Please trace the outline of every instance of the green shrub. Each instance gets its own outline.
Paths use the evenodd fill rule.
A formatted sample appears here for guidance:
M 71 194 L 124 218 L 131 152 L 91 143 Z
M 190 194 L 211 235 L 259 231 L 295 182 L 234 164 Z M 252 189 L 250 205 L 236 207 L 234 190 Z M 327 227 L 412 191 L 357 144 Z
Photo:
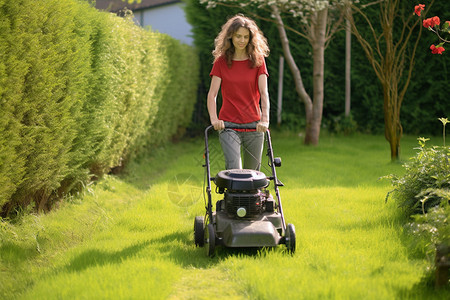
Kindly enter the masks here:
M 57 189 L 61 181 L 69 172 L 68 162 L 69 158 L 68 154 L 75 134 L 74 125 L 79 109 L 71 97 L 68 87 L 70 76 L 67 71 L 70 67 L 71 57 L 73 50 L 71 43 L 72 32 L 71 19 L 66 16 L 66 4 L 56 5 L 56 1 L 45 1 L 38 5 L 31 1 L 7 1 L 2 8 L 5 17 L 9 22 L 6 39 L 8 48 L 4 59 L 7 63 L 6 70 L 7 78 L 5 84 L 7 89 L 12 88 L 11 92 L 4 93 L 2 99 L 13 107 L 9 122 L 14 118 L 18 129 L 12 131 L 14 135 L 18 134 L 18 143 L 13 144 L 16 158 L 19 163 L 18 168 L 22 164 L 24 171 L 16 182 L 15 192 L 12 196 L 12 203 L 26 203 L 37 198 L 39 203 L 45 203 L 44 199 L 48 199 L 53 190 Z M 2 116 L 8 118 L 8 114 Z
M 174 136 L 188 126 L 191 120 L 192 113 L 196 98 L 198 79 L 198 67 L 196 55 L 187 45 L 183 45 L 179 42 L 166 36 L 162 38 L 161 49 L 166 56 L 167 65 L 165 67 L 167 73 L 163 80 L 166 81 L 157 88 L 157 97 L 165 100 L 160 101 L 158 107 L 158 112 L 148 139 L 150 144 L 146 145 L 151 148 L 164 142 L 167 136 Z M 185 80 L 188 76 L 192 80 Z
M 25 171 L 25 160 L 16 153 L 16 148 L 20 143 L 20 124 L 14 116 L 15 108 L 16 103 L 20 102 L 21 84 L 23 80 L 19 75 L 22 71 L 27 68 L 26 64 L 17 57 L 18 53 L 14 53 L 11 49 L 15 47 L 11 27 L 12 20 L 9 19 L 8 13 L 12 8 L 6 6 L 6 0 L 0 0 L 0 38 L 0 137 L 0 207 L 6 204 L 17 189 L 18 184 L 20 184 Z
M 131 17 L 123 18 L 97 10 L 84 1 L 72 0 L 66 1 L 54 0 L 36 1 L 30 0 L 10 1 L 0 0 L 0 91 L 0 207 L 2 215 L 8 215 L 16 206 L 23 207 L 34 202 L 37 209 L 49 209 L 52 203 L 68 193 L 81 190 L 91 179 L 98 178 L 112 169 L 123 164 L 147 146 L 161 144 L 189 123 L 195 99 L 198 71 L 198 61 L 194 52 L 189 46 L 182 45 L 169 36 L 144 30 L 133 23 Z
M 74 105 L 74 111 L 71 116 L 74 120 L 73 126 L 74 134 L 69 154 L 68 165 L 69 172 L 62 181 L 55 197 L 59 197 L 75 189 L 84 186 L 89 181 L 89 171 L 85 163 L 93 157 L 94 151 L 95 143 L 88 124 L 89 121 L 97 117 L 85 108 L 92 103 L 91 83 L 93 76 L 93 69 L 91 65 L 92 55 L 92 40 L 94 29 L 93 22 L 99 18 L 88 4 L 75 1 L 64 1 L 64 7 L 60 13 L 64 14 L 71 20 L 66 26 L 73 31 L 70 43 L 72 51 L 67 53 L 68 57 L 65 67 L 68 77 L 66 84 L 65 89 L 70 100 Z M 54 3 L 54 5 L 62 6 L 62 3 Z
M 449 205 L 450 197 L 450 192 L 448 191 L 439 191 L 442 198 L 447 201 L 442 201 L 440 205 L 429 209 L 427 213 L 423 214 L 417 214 L 413 216 L 414 222 L 409 223 L 410 227 L 418 242 L 417 247 L 428 254 L 434 254 L 435 246 L 443 243 L 450 244 L 450 203 Z M 434 258 L 434 255 L 428 255 L 430 256 Z
M 421 280 L 422 284 L 430 284 L 434 285 L 436 276 L 435 272 L 436 268 L 436 252 L 438 247 L 450 245 L 450 193 L 448 190 L 444 191 L 435 191 L 439 193 L 443 200 L 440 205 L 430 208 L 427 213 L 413 215 L 413 221 L 406 224 L 406 231 L 410 237 L 410 243 L 408 246 L 415 252 L 426 257 L 428 262 L 428 272 L 426 272 Z
M 423 138 L 418 138 L 420 146 L 416 155 L 409 163 L 405 164 L 406 171 L 404 176 L 388 175 L 396 189 L 387 194 L 386 200 L 391 196 L 396 200 L 399 206 L 403 207 L 412 220 L 406 224 L 406 232 L 409 233 L 412 241 L 409 246 L 417 252 L 426 256 L 429 262 L 429 270 L 435 270 L 435 260 L 436 247 L 441 244 L 450 245 L 450 165 L 449 161 L 450 151 L 450 147 L 441 146 L 425 147 L 427 139 Z M 422 280 L 424 282 L 433 282 L 434 272 L 428 272 Z
M 391 175 L 387 176 L 391 181 L 395 188 L 387 195 L 387 199 L 392 196 L 397 202 L 399 206 L 404 207 L 409 215 L 420 213 L 426 213 L 429 208 L 437 206 L 445 200 L 442 191 L 450 191 L 450 165 L 449 161 L 450 147 L 436 146 L 427 148 L 425 145 L 426 139 L 419 137 L 419 142 L 420 146 L 415 157 L 411 158 L 411 161 L 404 165 L 406 171 L 403 176 Z
M 350 135 L 356 133 L 358 128 L 358 126 L 352 115 L 346 116 L 343 114 L 340 115 L 332 118 L 332 120 L 328 122 L 328 130 L 333 133 L 346 135 Z

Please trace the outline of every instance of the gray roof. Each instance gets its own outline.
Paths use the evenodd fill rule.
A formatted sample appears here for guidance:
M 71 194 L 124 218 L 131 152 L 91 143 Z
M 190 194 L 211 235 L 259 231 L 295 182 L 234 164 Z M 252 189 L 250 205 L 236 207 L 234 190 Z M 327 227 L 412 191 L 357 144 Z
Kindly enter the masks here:
M 124 1 L 120 0 L 96 0 L 96 5 L 94 6 L 98 9 L 112 12 L 116 12 L 126 7 L 127 8 L 134 11 L 151 8 L 159 6 L 181 2 L 180 0 L 142 0 L 138 4 L 136 0 L 130 5 L 127 0 Z

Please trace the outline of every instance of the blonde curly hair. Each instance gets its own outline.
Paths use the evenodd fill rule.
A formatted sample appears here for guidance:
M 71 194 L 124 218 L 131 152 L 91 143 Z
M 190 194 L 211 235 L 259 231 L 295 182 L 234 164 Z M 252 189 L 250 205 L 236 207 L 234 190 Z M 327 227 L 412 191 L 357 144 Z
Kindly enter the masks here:
M 267 41 L 262 32 L 256 24 L 255 21 L 241 14 L 237 14 L 229 19 L 222 27 L 220 32 L 215 39 L 215 48 L 212 52 L 215 63 L 220 57 L 224 56 L 228 66 L 231 67 L 233 57 L 235 50 L 232 40 L 233 35 L 240 27 L 248 29 L 250 34 L 249 41 L 246 50 L 247 50 L 247 54 L 251 63 L 252 67 L 258 67 L 262 65 L 264 57 L 268 57 L 270 50 Z

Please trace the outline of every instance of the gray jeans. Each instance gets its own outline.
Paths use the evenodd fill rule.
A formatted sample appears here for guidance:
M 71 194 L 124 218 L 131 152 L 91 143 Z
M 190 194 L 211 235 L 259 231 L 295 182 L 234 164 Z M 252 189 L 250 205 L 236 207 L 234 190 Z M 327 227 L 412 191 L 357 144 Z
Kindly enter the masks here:
M 243 154 L 243 169 L 249 169 L 260 170 L 264 139 L 264 133 L 255 131 L 245 132 L 237 131 L 230 129 L 226 129 L 219 132 L 219 138 L 225 158 L 225 169 L 242 169 L 241 152 L 241 147 Z

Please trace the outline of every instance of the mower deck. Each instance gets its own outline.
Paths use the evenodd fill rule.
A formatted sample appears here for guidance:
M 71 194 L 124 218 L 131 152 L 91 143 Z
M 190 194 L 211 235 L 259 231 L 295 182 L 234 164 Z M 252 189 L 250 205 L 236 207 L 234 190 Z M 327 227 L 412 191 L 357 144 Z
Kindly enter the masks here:
M 282 239 L 282 222 L 280 214 L 275 212 L 271 213 L 264 213 L 253 218 L 249 219 L 237 219 L 234 217 L 229 217 L 226 212 L 220 211 L 215 214 L 216 226 L 216 233 L 219 243 L 227 247 L 274 247 L 278 245 Z

